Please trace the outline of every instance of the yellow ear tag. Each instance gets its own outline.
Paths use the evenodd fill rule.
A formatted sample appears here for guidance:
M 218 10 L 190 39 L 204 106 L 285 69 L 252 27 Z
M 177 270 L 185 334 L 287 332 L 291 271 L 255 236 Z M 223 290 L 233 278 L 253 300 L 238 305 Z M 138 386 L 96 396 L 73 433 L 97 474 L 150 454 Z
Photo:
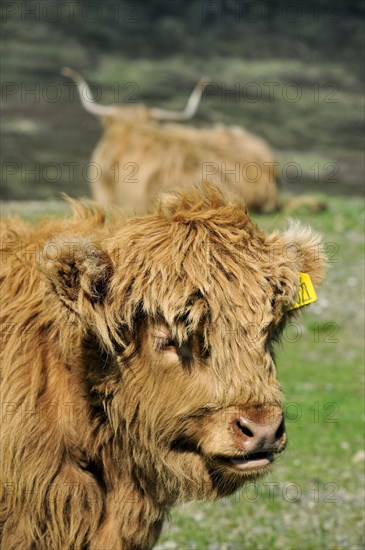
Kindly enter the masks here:
M 305 273 L 300 273 L 300 283 L 298 291 L 297 299 L 294 305 L 287 309 L 291 310 L 299 308 L 303 306 L 311 303 L 317 300 L 317 296 L 315 291 L 311 280 L 309 274 Z

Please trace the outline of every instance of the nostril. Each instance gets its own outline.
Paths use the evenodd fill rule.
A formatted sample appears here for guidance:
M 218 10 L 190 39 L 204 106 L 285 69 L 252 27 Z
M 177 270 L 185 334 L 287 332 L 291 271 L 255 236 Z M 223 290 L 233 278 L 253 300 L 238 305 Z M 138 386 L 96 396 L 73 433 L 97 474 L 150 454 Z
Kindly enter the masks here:
M 285 423 L 283 418 L 275 434 L 275 440 L 279 440 L 283 435 L 285 432 Z
M 239 429 L 241 430 L 243 434 L 249 437 L 253 437 L 254 435 L 252 431 L 246 426 L 242 420 L 237 420 L 236 424 Z

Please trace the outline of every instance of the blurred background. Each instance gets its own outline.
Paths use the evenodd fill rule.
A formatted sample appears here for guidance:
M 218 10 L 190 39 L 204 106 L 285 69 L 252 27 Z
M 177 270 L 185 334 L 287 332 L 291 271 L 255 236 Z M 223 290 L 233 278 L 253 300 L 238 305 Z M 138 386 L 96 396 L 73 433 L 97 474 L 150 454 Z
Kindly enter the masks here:
M 59 73 L 62 65 L 77 69 L 92 85 L 96 99 L 103 104 L 143 102 L 150 106 L 182 110 L 197 79 L 206 74 L 214 85 L 207 90 L 195 118 L 187 124 L 206 128 L 216 123 L 239 125 L 268 141 L 285 170 L 280 170 L 283 196 L 314 194 L 326 200 L 328 211 L 317 214 L 299 211 L 298 218 L 308 222 L 323 235 L 330 266 L 327 281 L 319 292 L 319 300 L 303 316 L 300 322 L 288 327 L 276 358 L 287 401 L 286 407 L 290 446 L 269 478 L 219 503 L 191 503 L 174 510 L 157 548 L 213 550 L 242 549 L 364 549 L 364 530 L 363 353 L 364 349 L 363 288 L 364 219 L 363 44 L 364 3 L 360 1 L 203 0 L 59 1 L 2 1 L 2 123 L 1 140 L 2 162 L 1 206 L 4 216 L 14 212 L 33 221 L 43 214 L 68 212 L 60 196 L 63 191 L 72 196 L 91 196 L 86 172 L 91 153 L 103 133 L 100 121 L 83 110 L 73 84 Z M 286 226 L 285 214 L 257 216 L 258 223 L 269 230 Z
M 89 195 L 89 186 L 83 170 L 101 134 L 101 126 L 98 120 L 85 112 L 71 82 L 59 73 L 64 64 L 80 71 L 90 83 L 98 101 L 109 104 L 143 102 L 148 105 L 170 109 L 182 109 L 193 86 L 202 75 L 207 75 L 214 84 L 207 90 L 197 115 L 191 123 L 197 126 L 208 126 L 214 123 L 237 124 L 266 139 L 282 164 L 295 163 L 282 171 L 283 188 L 296 194 L 311 191 L 333 195 L 362 195 L 363 143 L 362 55 L 364 4 L 355 0 L 340 2 L 329 0 L 308 1 L 172 0 L 89 1 L 73 0 L 68 2 L 28 1 L 2 2 L 3 97 L 2 156 L 7 163 L 2 182 L 2 199 L 56 199 L 62 191 L 74 195 Z M 75 177 L 71 177 L 67 163 L 74 163 Z

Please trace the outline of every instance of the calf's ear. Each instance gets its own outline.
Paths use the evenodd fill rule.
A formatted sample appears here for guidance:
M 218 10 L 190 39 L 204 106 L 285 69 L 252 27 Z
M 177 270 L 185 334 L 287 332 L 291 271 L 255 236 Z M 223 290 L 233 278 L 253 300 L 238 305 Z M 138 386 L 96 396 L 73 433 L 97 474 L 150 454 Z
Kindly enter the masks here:
M 45 243 L 40 265 L 47 282 L 60 301 L 68 308 L 79 314 L 82 309 L 82 305 L 85 300 L 92 304 L 103 302 L 107 292 L 109 282 L 113 269 L 109 255 L 96 245 L 85 238 L 62 237 Z
M 326 263 L 326 259 L 320 237 L 312 229 L 297 222 L 291 222 L 287 231 L 282 234 L 275 232 L 269 238 L 271 253 L 271 272 L 270 279 L 274 289 L 273 307 L 282 308 L 283 306 L 288 310 L 296 309 L 316 299 L 315 290 L 317 286 L 324 278 Z
M 284 257 L 292 266 L 297 272 L 305 273 L 309 275 L 312 282 L 315 285 L 319 283 L 324 279 L 326 264 L 326 257 L 323 248 L 321 237 L 317 234 L 309 227 L 303 225 L 296 221 L 292 221 L 287 231 L 283 234 L 284 246 Z

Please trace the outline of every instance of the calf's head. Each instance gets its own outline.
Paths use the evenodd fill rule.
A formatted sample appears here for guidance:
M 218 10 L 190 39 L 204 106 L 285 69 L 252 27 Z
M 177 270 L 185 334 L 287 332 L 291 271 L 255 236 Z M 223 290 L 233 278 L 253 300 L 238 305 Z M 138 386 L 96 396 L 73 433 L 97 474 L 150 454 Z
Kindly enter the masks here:
M 181 193 L 166 195 L 152 215 L 133 219 L 118 225 L 117 220 L 111 223 L 109 237 L 88 242 L 78 237 L 61 239 L 53 256 L 48 257 L 43 268 L 58 298 L 60 325 L 70 321 L 79 335 L 76 339 L 91 403 L 105 413 L 104 424 L 111 430 L 113 441 L 122 450 L 123 466 L 143 490 L 165 503 L 190 498 L 215 498 L 232 492 L 248 480 L 267 472 L 276 455 L 284 449 L 287 441 L 282 408 L 282 397 L 273 356 L 273 342 L 279 338 L 286 322 L 295 312 L 291 310 L 298 292 L 300 271 L 308 273 L 315 286 L 322 278 L 324 261 L 317 236 L 308 229 L 294 224 L 285 234 L 265 234 L 251 222 L 244 207 L 225 198 L 217 188 L 206 184 Z

